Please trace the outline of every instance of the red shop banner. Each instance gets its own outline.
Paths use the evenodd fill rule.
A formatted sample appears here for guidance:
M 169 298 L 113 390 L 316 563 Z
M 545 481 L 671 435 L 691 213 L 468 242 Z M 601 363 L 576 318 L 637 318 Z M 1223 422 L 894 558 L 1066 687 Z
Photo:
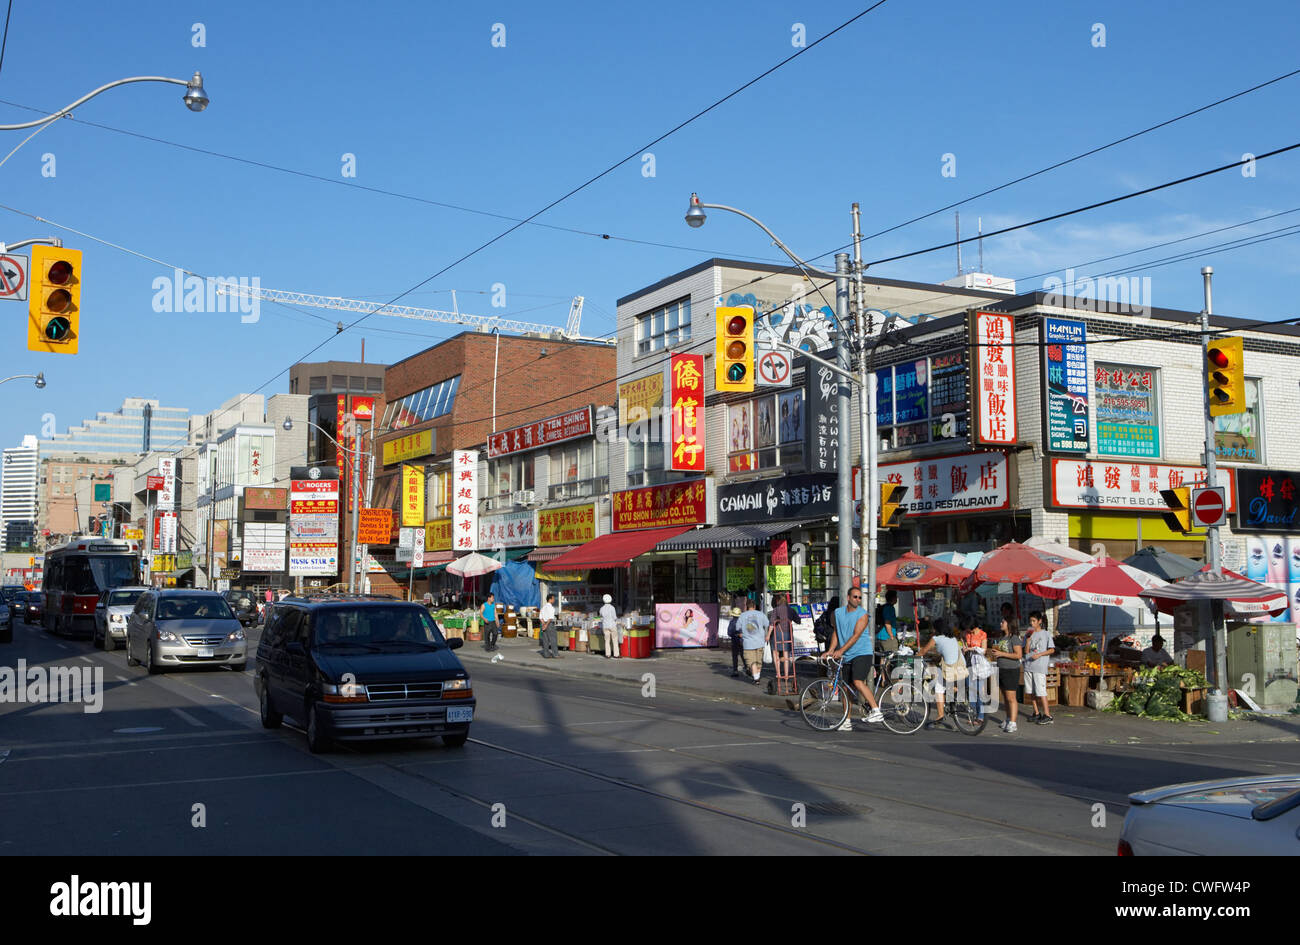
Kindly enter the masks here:
M 685 525 L 707 524 L 707 492 L 705 479 L 614 492 L 612 522 L 614 531 L 619 531 Z
M 489 458 L 530 450 L 592 435 L 592 411 L 590 406 L 578 410 L 551 417 L 526 425 L 489 435 L 487 441 Z
M 671 361 L 671 441 L 670 470 L 701 472 L 705 469 L 705 447 L 701 429 L 703 408 L 703 355 L 687 354 L 673 354 Z

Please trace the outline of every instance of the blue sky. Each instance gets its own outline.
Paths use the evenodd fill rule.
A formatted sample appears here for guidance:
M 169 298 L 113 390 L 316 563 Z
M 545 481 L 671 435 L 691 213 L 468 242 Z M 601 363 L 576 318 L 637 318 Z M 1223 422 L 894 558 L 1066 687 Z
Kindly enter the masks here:
M 357 358 L 393 362 L 454 333 L 454 328 L 378 316 L 334 338 L 339 313 L 263 305 L 257 324 L 241 324 L 238 314 L 155 313 L 153 281 L 175 265 L 203 274 L 261 279 L 261 286 L 388 301 L 509 226 L 508 221 L 421 202 L 447 203 L 514 217 L 526 216 L 789 55 L 796 23 L 812 41 L 867 6 L 866 2 L 704 4 L 176 3 L 100 3 L 15 1 L 0 81 L 0 100 L 53 111 L 102 83 L 131 74 L 203 75 L 213 105 L 197 116 L 180 104 L 181 88 L 149 83 L 111 90 L 39 135 L 0 168 L 0 203 L 51 223 L 0 210 L 0 239 L 56 234 L 85 252 L 81 354 L 68 358 L 25 351 L 25 307 L 0 303 L 11 318 L 1 375 L 45 371 L 49 387 L 6 384 L 0 443 L 12 446 L 53 414 L 58 431 L 136 395 L 205 412 L 241 390 L 287 391 L 287 367 L 325 340 L 310 360 Z M 655 177 L 634 159 L 540 218 L 540 222 L 676 247 L 655 247 L 527 225 L 404 299 L 407 304 L 450 309 L 452 288 L 462 310 L 562 325 L 572 296 L 585 295 L 584 332 L 612 331 L 615 298 L 716 254 L 778 260 L 762 233 L 740 218 L 715 213 L 700 231 L 682 221 L 688 195 L 744 208 L 765 221 L 795 250 L 810 258 L 849 241 L 849 203 L 860 201 L 869 234 L 1300 67 L 1292 12 L 1282 0 L 1232 7 L 1206 2 L 1167 3 L 889 0 L 880 8 L 653 148 Z M 1293 143 L 1300 76 L 961 208 L 966 234 L 981 215 L 986 230 L 1078 206 Z M 985 270 L 1017 279 L 1300 206 L 1300 152 L 1261 162 L 1253 179 L 1233 172 L 985 243 Z M 1216 267 L 1215 311 L 1259 318 L 1295 317 L 1295 236 L 1134 274 L 1149 275 L 1155 305 L 1199 309 L 1201 264 Z M 951 239 L 951 211 L 867 242 L 865 256 L 874 260 Z M 882 277 L 937 281 L 955 274 L 955 252 L 947 250 L 872 269 Z M 1124 260 L 1139 261 L 1300 222 L 1300 213 Z M 85 125 L 86 121 L 329 179 L 313 180 Z M 0 123 L 30 120 L 34 113 L 0 103 Z M 505 284 L 507 308 L 491 307 L 495 283 Z M 356 155 L 356 178 L 342 177 L 344 154 Z M 941 175 L 945 153 L 956 156 L 956 177 Z M 26 133 L 0 132 L 5 153 Z M 492 46 L 495 23 L 505 25 L 505 47 Z M 193 24 L 203 23 L 206 46 L 193 46 Z M 1105 47 L 1093 46 L 1096 23 L 1105 25 Z M 345 182 L 421 198 L 378 195 Z

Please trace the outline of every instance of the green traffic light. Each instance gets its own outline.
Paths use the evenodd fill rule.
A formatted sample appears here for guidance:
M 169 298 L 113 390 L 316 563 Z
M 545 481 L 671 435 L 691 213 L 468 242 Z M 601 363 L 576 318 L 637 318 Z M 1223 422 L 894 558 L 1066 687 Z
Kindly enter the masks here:
M 730 383 L 740 383 L 745 379 L 746 373 L 746 368 L 744 364 L 738 363 L 731 363 L 727 369 L 727 378 Z
M 71 327 L 69 319 L 65 317 L 60 316 L 50 319 L 45 326 L 44 333 L 47 339 L 51 341 L 62 341 L 66 339 L 70 333 Z

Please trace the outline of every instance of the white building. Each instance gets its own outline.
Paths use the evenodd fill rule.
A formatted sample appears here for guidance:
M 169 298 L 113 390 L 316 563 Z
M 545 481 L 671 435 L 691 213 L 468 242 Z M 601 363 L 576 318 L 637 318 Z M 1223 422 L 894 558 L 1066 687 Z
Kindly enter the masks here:
M 38 483 L 39 447 L 37 439 L 34 435 L 25 435 L 21 446 L 3 449 L 3 464 L 0 468 L 0 552 L 7 547 L 6 542 L 10 522 L 28 522 L 34 527 L 38 516 Z

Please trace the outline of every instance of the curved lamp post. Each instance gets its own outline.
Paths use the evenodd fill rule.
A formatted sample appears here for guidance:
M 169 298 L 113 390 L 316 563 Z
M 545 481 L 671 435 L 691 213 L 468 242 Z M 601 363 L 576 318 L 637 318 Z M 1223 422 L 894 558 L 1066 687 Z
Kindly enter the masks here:
M 190 80 L 156 76 L 139 76 L 120 79 L 102 86 L 90 92 L 51 115 L 24 123 L 0 124 L 0 131 L 21 130 L 47 124 L 67 115 L 75 108 L 106 91 L 119 86 L 139 82 L 159 82 L 184 86 L 188 89 L 183 97 L 186 107 L 195 112 L 201 112 L 206 108 L 210 101 L 203 88 L 201 75 L 197 70 Z
M 0 380 L 0 385 L 11 380 L 23 378 L 34 378 L 36 389 L 43 389 L 46 385 L 46 381 L 42 372 L 35 374 L 22 374 L 10 376 Z

